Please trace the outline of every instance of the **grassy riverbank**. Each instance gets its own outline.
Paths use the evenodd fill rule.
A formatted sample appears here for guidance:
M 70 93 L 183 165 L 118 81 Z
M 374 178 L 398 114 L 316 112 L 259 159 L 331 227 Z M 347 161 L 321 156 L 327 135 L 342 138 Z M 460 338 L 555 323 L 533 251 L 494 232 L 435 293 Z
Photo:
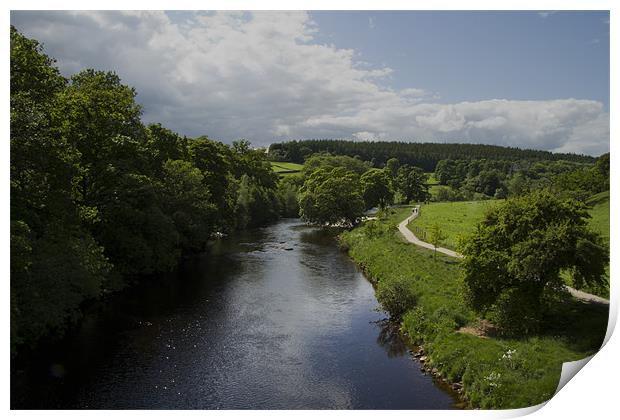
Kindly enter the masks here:
M 551 398 L 557 386 L 563 362 L 581 359 L 598 350 L 605 333 L 607 318 L 607 308 L 578 302 L 568 296 L 562 301 L 558 301 L 548 318 L 542 334 L 521 339 L 504 339 L 494 336 L 483 328 L 484 323 L 466 306 L 461 294 L 459 261 L 443 255 L 434 256 L 432 252 L 403 241 L 395 226 L 410 213 L 410 208 L 400 208 L 378 223 L 380 227 L 372 229 L 362 226 L 341 235 L 342 244 L 376 285 L 379 299 L 385 306 L 385 300 L 406 296 L 408 306 L 401 323 L 402 331 L 414 341 L 423 345 L 429 366 L 437 369 L 438 374 L 450 382 L 462 382 L 462 396 L 471 407 L 493 408 L 514 408 L 534 405 Z M 400 293 L 389 293 L 390 289 Z

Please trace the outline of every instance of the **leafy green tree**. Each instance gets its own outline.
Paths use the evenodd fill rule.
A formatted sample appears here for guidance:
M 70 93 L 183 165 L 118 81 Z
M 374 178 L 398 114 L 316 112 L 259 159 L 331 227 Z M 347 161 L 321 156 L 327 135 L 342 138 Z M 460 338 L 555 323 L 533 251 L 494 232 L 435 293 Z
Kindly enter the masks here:
M 359 186 L 359 175 L 342 167 L 337 167 L 332 169 L 320 168 L 314 171 L 306 180 L 300 191 L 299 199 L 301 216 L 307 222 L 323 225 L 328 224 L 336 224 L 353 225 L 357 223 L 363 214 L 364 210 L 364 202 Z
M 609 190 L 610 169 L 609 162 L 609 154 L 605 154 L 600 157 L 592 167 L 582 167 L 568 172 L 564 172 L 555 177 L 553 184 L 556 189 L 572 195 L 572 196 L 581 200 L 585 200 L 592 195 L 604 191 Z
M 298 197 L 300 188 L 303 184 L 303 179 L 299 176 L 295 175 L 291 175 L 282 178 L 278 184 L 277 192 L 280 205 L 280 212 L 281 216 L 294 218 L 299 217 L 300 211 Z
M 189 144 L 190 154 L 192 164 L 200 170 L 203 176 L 203 183 L 211 195 L 212 200 L 217 210 L 215 216 L 216 225 L 215 229 L 218 231 L 229 231 L 233 229 L 235 225 L 235 210 L 237 199 L 237 193 L 238 183 L 235 179 L 232 169 L 233 153 L 228 147 L 221 143 L 210 140 L 205 135 L 192 140 Z
M 210 194 L 203 182 L 203 176 L 199 169 L 195 168 L 190 162 L 182 160 L 169 160 L 164 163 L 163 168 L 164 175 L 162 180 L 163 204 L 165 211 L 171 218 L 180 237 L 180 247 L 186 251 L 200 251 L 205 249 L 207 242 L 214 230 L 216 209 L 211 200 Z
M 148 154 L 152 172 L 158 175 L 163 175 L 162 170 L 165 163 L 169 160 L 179 160 L 190 161 L 189 148 L 189 140 L 166 128 L 159 124 L 151 124 L 146 127 L 146 149 Z
M 404 165 L 399 168 L 397 177 L 395 181 L 397 189 L 402 195 L 406 203 L 409 203 L 413 201 L 427 201 L 430 197 L 426 183 L 428 180 L 428 175 L 425 174 L 421 168 L 413 167 L 408 165 Z
M 477 175 L 476 182 L 475 191 L 484 194 L 488 196 L 494 196 L 497 190 L 503 186 L 501 178 L 499 172 L 496 170 L 483 170 Z
M 398 173 L 398 169 L 400 168 L 400 163 L 398 159 L 396 158 L 389 158 L 386 163 L 385 168 L 388 173 L 393 179 L 397 177 Z
M 603 276 L 609 253 L 600 236 L 587 227 L 588 214 L 584 205 L 572 199 L 562 199 L 547 190 L 540 190 L 530 194 L 510 199 L 490 210 L 472 235 L 460 245 L 464 257 L 462 264 L 468 301 L 474 309 L 484 312 L 492 309 L 498 323 L 506 332 L 527 333 L 536 330 L 544 312 L 544 294 L 555 295 L 564 285 L 560 273 L 564 269 L 572 270 L 576 287 L 599 284 L 604 281 Z
M 360 176 L 367 171 L 371 167 L 366 163 L 353 157 L 345 156 L 336 156 L 324 153 L 322 154 L 317 154 L 313 155 L 305 161 L 302 171 L 302 176 L 307 177 L 314 173 L 315 170 L 320 168 L 329 169 L 340 167 L 346 168 L 347 170 L 355 173 Z
M 31 346 L 44 335 L 62 332 L 67 324 L 78 317 L 80 304 L 83 300 L 99 296 L 108 285 L 107 275 L 110 267 L 100 247 L 80 224 L 80 217 L 72 196 L 79 157 L 78 151 L 60 135 L 60 127 L 55 116 L 59 97 L 65 88 L 66 80 L 62 78 L 52 59 L 44 54 L 38 42 L 27 38 L 11 27 L 10 71 L 11 75 L 10 115 L 11 133 L 10 139 L 11 213 L 10 234 L 11 258 L 11 352 L 14 356 L 20 346 Z
M 439 224 L 434 224 L 431 228 L 429 232 L 429 239 L 430 243 L 434 246 L 434 256 L 436 256 L 436 252 L 438 247 L 439 247 L 443 240 L 447 238 L 446 234 L 444 233 Z
M 275 189 L 278 180 L 278 176 L 273 170 L 270 163 L 267 159 L 266 154 L 261 150 L 252 149 L 249 141 L 245 140 L 233 141 L 231 160 L 233 174 L 238 180 L 244 175 L 249 176 L 256 183 L 262 187 L 269 189 Z
M 147 176 L 133 173 L 123 173 L 116 178 L 113 186 L 102 193 L 103 198 L 99 207 L 100 220 L 94 228 L 95 236 L 105 249 L 106 255 L 114 265 L 116 271 L 121 274 L 128 283 L 135 280 L 138 275 L 169 271 L 175 267 L 181 254 L 181 238 L 170 215 L 166 214 L 162 201 L 161 187 Z
M 367 209 L 379 206 L 381 208 L 386 208 L 393 202 L 394 194 L 391 188 L 391 181 L 389 175 L 384 171 L 379 169 L 373 168 L 363 174 L 360 179 L 363 198 Z
M 258 183 L 252 178 L 245 173 L 241 178 L 239 184 L 236 213 L 237 217 L 237 224 L 238 228 L 255 227 L 276 220 L 279 214 L 279 204 L 275 189 L 266 188 Z

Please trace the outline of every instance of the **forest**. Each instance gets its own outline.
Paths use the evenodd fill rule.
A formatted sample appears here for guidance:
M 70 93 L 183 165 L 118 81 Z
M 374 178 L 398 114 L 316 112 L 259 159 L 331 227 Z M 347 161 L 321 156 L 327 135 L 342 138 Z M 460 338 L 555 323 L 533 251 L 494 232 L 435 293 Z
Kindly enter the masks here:
M 374 166 L 384 166 L 390 158 L 397 158 L 401 163 L 419 167 L 428 172 L 433 171 L 439 160 L 477 159 L 500 160 L 512 161 L 517 160 L 527 160 L 531 161 L 544 160 L 556 161 L 561 160 L 584 163 L 592 163 L 595 159 L 590 156 L 573 154 L 557 153 L 546 151 L 521 149 L 514 147 L 507 147 L 485 144 L 433 143 L 394 141 L 367 141 L 359 142 L 343 140 L 295 140 L 271 144 L 269 148 L 270 159 L 277 161 L 288 161 L 298 163 L 303 163 L 304 159 L 314 153 L 326 152 L 336 155 L 345 155 L 369 162 Z

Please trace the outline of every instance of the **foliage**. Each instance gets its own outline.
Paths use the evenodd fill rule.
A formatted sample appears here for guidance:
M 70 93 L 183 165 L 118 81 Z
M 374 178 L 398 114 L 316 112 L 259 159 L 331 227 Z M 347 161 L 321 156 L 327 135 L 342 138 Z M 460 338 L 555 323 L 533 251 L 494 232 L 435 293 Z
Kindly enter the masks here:
M 11 210 L 11 353 L 15 354 L 20 345 L 31 346 L 35 340 L 52 331 L 60 330 L 79 313 L 78 305 L 82 300 L 97 296 L 106 285 L 106 276 L 110 267 L 100 248 L 87 230 L 82 227 L 79 208 L 75 205 L 72 197 L 79 152 L 59 134 L 59 128 L 54 116 L 59 97 L 66 84 L 50 58 L 43 54 L 39 43 L 24 37 L 11 27 Z
M 462 264 L 468 301 L 474 309 L 483 312 L 492 309 L 498 314 L 497 321 L 506 332 L 529 333 L 537 329 L 543 314 L 543 292 L 560 290 L 563 284 L 560 274 L 562 269 L 570 269 L 574 273 L 576 286 L 601 283 L 608 256 L 608 252 L 599 235 L 588 229 L 586 219 L 588 215 L 584 205 L 572 199 L 560 199 L 545 189 L 526 196 L 510 199 L 490 210 L 473 235 L 463 241 L 461 250 L 464 255 Z
M 360 180 L 363 198 L 364 198 L 365 206 L 368 209 L 375 207 L 386 208 L 393 202 L 394 194 L 391 188 L 391 180 L 389 174 L 382 170 L 372 168 L 362 175 Z
M 580 168 L 571 172 L 564 173 L 555 178 L 553 186 L 559 192 L 568 193 L 576 199 L 585 200 L 593 194 L 609 190 L 610 176 L 610 171 L 609 152 L 598 158 L 594 166 L 584 168 Z
M 416 296 L 406 280 L 402 278 L 398 278 L 393 281 L 378 282 L 376 295 L 382 306 L 390 315 L 393 320 L 399 321 L 406 312 L 414 308 L 417 301 Z
M 305 161 L 302 172 L 302 176 L 305 178 L 309 177 L 314 171 L 321 168 L 324 169 L 331 169 L 339 167 L 347 169 L 347 170 L 355 173 L 360 176 L 367 171 L 371 167 L 366 163 L 353 157 L 345 156 L 336 156 L 324 153 L 322 154 L 317 154 L 310 157 Z
M 279 203 L 280 213 L 282 217 L 288 217 L 295 218 L 300 216 L 300 211 L 298 199 L 299 194 L 299 190 L 303 184 L 303 179 L 299 176 L 296 175 L 292 176 L 287 176 L 280 180 L 278 184 L 277 192 Z
M 535 161 L 556 161 L 560 160 L 593 164 L 594 160 L 591 156 L 557 153 L 481 144 L 447 143 L 434 143 L 371 141 L 358 142 L 343 140 L 303 140 L 271 144 L 269 151 L 270 156 L 278 156 L 278 160 L 300 163 L 311 153 L 329 153 L 333 155 L 345 155 L 351 157 L 359 156 L 361 160 L 371 162 L 374 158 L 374 166 L 381 167 L 385 165 L 390 158 L 396 158 L 400 163 L 420 167 L 429 172 L 434 170 L 439 161 L 446 159 L 459 160 L 485 159 L 512 162 L 520 160 Z
M 433 224 L 429 232 L 430 233 L 429 238 L 430 243 L 434 246 L 435 250 L 435 254 L 436 256 L 436 251 L 438 247 L 439 247 L 441 242 L 447 238 L 447 236 L 443 231 L 441 227 L 438 223 L 434 223 L 436 224 Z
M 315 224 L 333 224 L 354 225 L 360 220 L 364 210 L 364 201 L 359 186 L 359 175 L 342 167 L 336 167 L 332 169 L 324 168 L 316 169 L 305 181 L 300 190 L 299 200 L 302 219 Z
M 397 174 L 398 174 L 398 170 L 400 167 L 400 163 L 398 159 L 396 158 L 389 158 L 386 163 L 385 168 L 388 173 L 393 179 L 396 178 Z
M 394 181 L 396 188 L 401 194 L 405 203 L 409 203 L 413 201 L 427 201 L 430 197 L 426 183 L 428 179 L 428 175 L 424 173 L 421 168 L 413 167 L 405 164 L 398 169 L 397 176 Z

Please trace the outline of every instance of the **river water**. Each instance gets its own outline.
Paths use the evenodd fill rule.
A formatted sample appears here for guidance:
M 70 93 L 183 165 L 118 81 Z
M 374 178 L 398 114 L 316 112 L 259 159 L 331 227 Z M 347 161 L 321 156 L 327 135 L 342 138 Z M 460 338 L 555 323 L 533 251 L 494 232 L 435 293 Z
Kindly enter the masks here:
M 242 233 L 217 242 L 208 254 L 184 261 L 178 270 L 168 276 L 144 284 L 107 303 L 105 309 L 88 313 L 80 328 L 61 343 L 50 347 L 32 362 L 27 372 L 12 376 L 12 408 L 30 408 L 305 409 L 450 409 L 456 404 L 453 395 L 422 373 L 402 342 L 382 321 L 387 316 L 379 310 L 372 286 L 349 258 L 339 250 L 333 237 L 293 219 L 286 219 L 268 227 Z

